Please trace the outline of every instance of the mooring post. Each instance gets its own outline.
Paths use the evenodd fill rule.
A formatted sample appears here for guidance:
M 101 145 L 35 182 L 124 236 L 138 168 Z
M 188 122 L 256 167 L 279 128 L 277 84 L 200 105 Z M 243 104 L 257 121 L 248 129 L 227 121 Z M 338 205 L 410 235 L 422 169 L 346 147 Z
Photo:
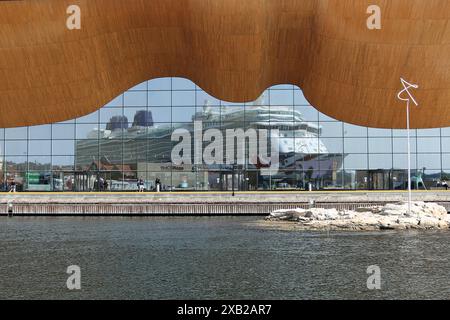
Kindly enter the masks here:
M 12 217 L 13 215 L 13 205 L 12 201 L 8 201 L 7 206 L 7 213 L 8 217 Z

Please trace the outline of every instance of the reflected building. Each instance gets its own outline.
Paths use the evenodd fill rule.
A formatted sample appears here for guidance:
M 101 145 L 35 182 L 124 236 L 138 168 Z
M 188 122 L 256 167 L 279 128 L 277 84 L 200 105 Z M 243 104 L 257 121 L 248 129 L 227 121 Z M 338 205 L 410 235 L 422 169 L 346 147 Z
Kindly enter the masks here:
M 142 179 L 149 190 L 154 187 L 155 180 L 159 178 L 165 190 L 231 190 L 233 186 L 237 190 L 305 190 L 310 185 L 317 190 L 392 189 L 405 189 L 407 182 L 406 130 L 375 129 L 357 126 L 337 121 L 319 112 L 306 101 L 300 89 L 289 84 L 270 87 L 258 101 L 240 104 L 217 100 L 189 80 L 178 78 L 162 78 L 147 81 L 127 91 L 94 113 L 65 122 L 31 127 L 0 129 L 2 185 L 4 191 L 13 179 L 23 191 L 83 191 L 98 190 L 119 191 L 137 190 L 137 179 Z M 227 164 L 206 165 L 172 164 L 171 153 L 176 142 L 170 140 L 175 129 L 185 129 L 193 134 L 195 121 L 201 121 L 204 130 L 217 129 L 224 134 L 228 129 L 265 129 L 275 136 L 279 151 L 279 171 L 267 176 L 260 174 L 264 167 L 259 160 L 234 166 Z M 440 181 L 449 179 L 450 167 L 450 127 L 424 130 L 412 130 L 412 144 L 413 188 L 437 188 Z M 224 157 L 231 146 L 225 144 Z M 229 163 L 225 157 L 223 163 Z

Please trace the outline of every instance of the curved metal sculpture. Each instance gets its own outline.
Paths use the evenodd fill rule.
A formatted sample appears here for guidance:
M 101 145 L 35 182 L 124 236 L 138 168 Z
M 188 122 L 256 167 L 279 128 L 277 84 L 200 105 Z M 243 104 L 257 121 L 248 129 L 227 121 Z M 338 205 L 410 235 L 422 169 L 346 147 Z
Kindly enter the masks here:
M 401 77 L 421 86 L 415 93 L 421 107 L 412 109 L 411 128 L 450 127 L 450 0 L 394 0 L 386 1 L 364 0 L 85 0 L 0 1 L 0 128 L 56 122 L 73 118 L 92 112 L 134 85 L 152 78 L 173 76 L 189 78 L 209 93 L 223 100 L 238 102 L 254 100 L 270 85 L 289 83 L 299 86 L 311 104 L 327 115 L 346 122 L 373 127 L 404 128 L 406 124 L 403 104 L 396 99 Z M 378 1 L 382 14 L 382 29 L 373 31 L 367 28 L 367 8 Z M 66 29 L 67 7 L 73 3 L 81 8 L 81 30 Z

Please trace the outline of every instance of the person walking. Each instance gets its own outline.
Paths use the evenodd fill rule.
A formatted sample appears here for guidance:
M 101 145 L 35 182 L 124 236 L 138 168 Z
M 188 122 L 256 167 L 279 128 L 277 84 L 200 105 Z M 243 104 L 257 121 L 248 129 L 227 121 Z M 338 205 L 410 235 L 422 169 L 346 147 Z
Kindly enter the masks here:
M 10 186 L 10 190 L 9 192 L 15 193 L 16 191 L 16 184 L 14 178 L 11 182 Z
M 99 191 L 104 191 L 104 179 L 101 177 L 100 176 L 99 183 Z

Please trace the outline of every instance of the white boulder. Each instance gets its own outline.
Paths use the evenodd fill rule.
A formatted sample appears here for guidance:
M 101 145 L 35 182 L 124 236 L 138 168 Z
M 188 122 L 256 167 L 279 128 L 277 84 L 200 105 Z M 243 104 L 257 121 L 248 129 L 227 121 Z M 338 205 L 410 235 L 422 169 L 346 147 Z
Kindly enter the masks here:
M 408 203 L 388 204 L 384 206 L 376 206 L 368 208 L 359 208 L 355 211 L 347 210 L 340 211 L 333 209 L 318 208 L 285 210 L 278 210 L 270 214 L 268 220 L 297 222 L 302 229 L 326 230 L 384 230 L 391 229 L 395 230 L 416 229 L 448 229 L 450 225 L 450 218 L 445 208 L 435 203 L 413 202 L 411 208 L 411 214 L 408 213 Z

